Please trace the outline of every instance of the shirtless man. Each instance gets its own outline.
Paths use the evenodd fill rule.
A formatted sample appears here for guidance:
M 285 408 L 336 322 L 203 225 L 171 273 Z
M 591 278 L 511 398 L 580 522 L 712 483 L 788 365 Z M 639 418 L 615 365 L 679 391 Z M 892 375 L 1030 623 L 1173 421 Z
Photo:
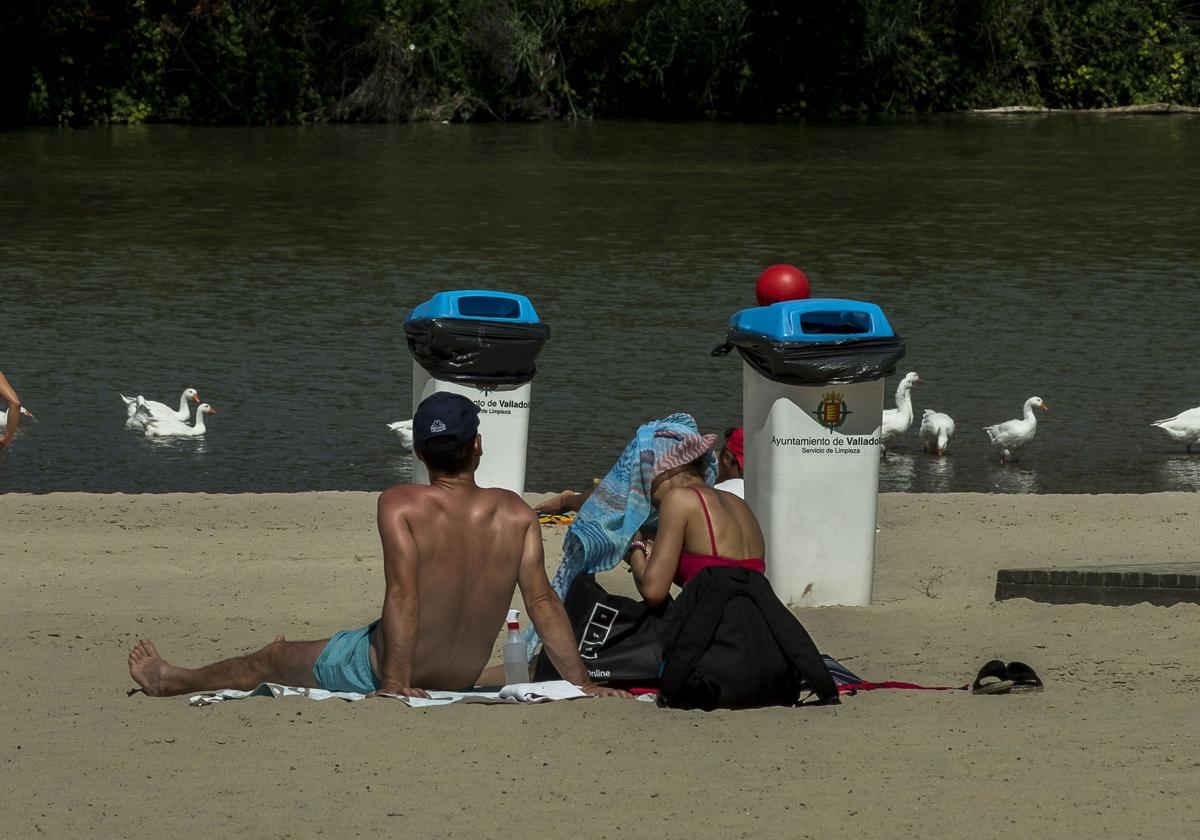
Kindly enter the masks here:
M 561 675 L 592 695 L 631 696 L 626 693 L 593 685 L 580 658 L 567 614 L 546 578 L 540 529 L 535 514 L 515 492 L 477 487 L 473 477 L 482 455 L 477 406 L 462 396 L 441 392 L 424 399 L 414 417 L 414 450 L 429 470 L 430 486 L 399 485 L 382 492 L 378 504 L 378 527 L 383 547 L 385 590 L 381 619 L 363 628 L 339 633 L 327 640 L 289 643 L 281 636 L 257 652 L 194 669 L 173 666 L 160 657 L 151 641 L 142 639 L 128 655 L 129 674 L 149 696 L 162 696 L 225 688 L 249 690 L 264 682 L 377 695 L 428 696 L 426 689 L 459 690 L 473 686 L 487 663 L 517 584 L 520 588 L 528 616 L 543 639 L 544 649 Z

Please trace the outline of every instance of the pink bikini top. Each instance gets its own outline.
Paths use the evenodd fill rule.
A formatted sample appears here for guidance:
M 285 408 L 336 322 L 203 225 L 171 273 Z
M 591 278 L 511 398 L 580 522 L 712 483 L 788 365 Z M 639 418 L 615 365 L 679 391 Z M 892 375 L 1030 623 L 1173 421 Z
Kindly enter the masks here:
M 691 554 L 686 552 L 681 553 L 674 581 L 676 585 L 683 586 L 704 568 L 714 566 L 744 568 L 765 574 L 765 563 L 763 558 L 736 559 L 724 557 L 718 554 L 710 515 L 703 495 L 698 488 L 692 488 L 700 499 L 708 529 L 712 551 L 710 555 Z

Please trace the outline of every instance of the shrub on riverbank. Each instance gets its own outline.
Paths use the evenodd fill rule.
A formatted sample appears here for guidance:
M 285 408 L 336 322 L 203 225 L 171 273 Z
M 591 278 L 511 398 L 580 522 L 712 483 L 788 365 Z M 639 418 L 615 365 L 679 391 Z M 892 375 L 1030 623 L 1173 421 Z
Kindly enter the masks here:
M 1162 101 L 1200 105 L 1200 3 L 1186 0 L 538 0 L 58 0 L 7 0 L 0 8 L 0 120 L 10 124 L 79 124 L 160 121 L 261 124 L 326 120 L 537 119 L 570 116 L 685 118 L 712 116 L 754 119 L 855 112 L 922 112 L 1016 104 L 1085 108 Z

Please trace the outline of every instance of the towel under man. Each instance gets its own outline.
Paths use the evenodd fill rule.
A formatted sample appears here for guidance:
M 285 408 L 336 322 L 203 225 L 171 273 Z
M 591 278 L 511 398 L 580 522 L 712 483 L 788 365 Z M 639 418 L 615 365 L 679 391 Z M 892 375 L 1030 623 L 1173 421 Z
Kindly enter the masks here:
M 160 696 L 226 688 L 249 690 L 264 682 L 364 693 L 427 696 L 426 689 L 457 690 L 474 685 L 487 663 L 516 586 L 520 587 L 527 614 L 543 640 L 544 649 L 562 676 L 594 695 L 630 695 L 593 685 L 578 654 L 576 642 L 564 608 L 547 580 L 540 530 L 536 515 L 515 492 L 477 486 L 473 477 L 482 455 L 477 406 L 464 397 L 439 391 L 422 401 L 413 419 L 414 451 L 429 470 L 430 485 L 398 485 L 381 493 L 378 504 L 378 526 L 383 548 L 385 589 L 381 619 L 370 625 L 319 641 L 287 641 L 281 636 L 257 652 L 194 669 L 173 666 L 161 658 L 150 640 L 142 640 L 128 654 L 130 675 L 149 696 Z

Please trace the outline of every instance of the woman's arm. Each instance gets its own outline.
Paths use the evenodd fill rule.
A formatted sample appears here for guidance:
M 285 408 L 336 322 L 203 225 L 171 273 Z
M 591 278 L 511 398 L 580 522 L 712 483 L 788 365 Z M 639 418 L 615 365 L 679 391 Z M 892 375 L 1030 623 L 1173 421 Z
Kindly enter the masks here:
M 667 598 L 678 567 L 685 536 L 688 516 L 695 494 L 677 488 L 667 494 L 661 505 L 657 538 L 651 548 L 649 557 L 640 550 L 631 551 L 630 564 L 636 586 L 645 601 L 651 605 L 656 605 Z

